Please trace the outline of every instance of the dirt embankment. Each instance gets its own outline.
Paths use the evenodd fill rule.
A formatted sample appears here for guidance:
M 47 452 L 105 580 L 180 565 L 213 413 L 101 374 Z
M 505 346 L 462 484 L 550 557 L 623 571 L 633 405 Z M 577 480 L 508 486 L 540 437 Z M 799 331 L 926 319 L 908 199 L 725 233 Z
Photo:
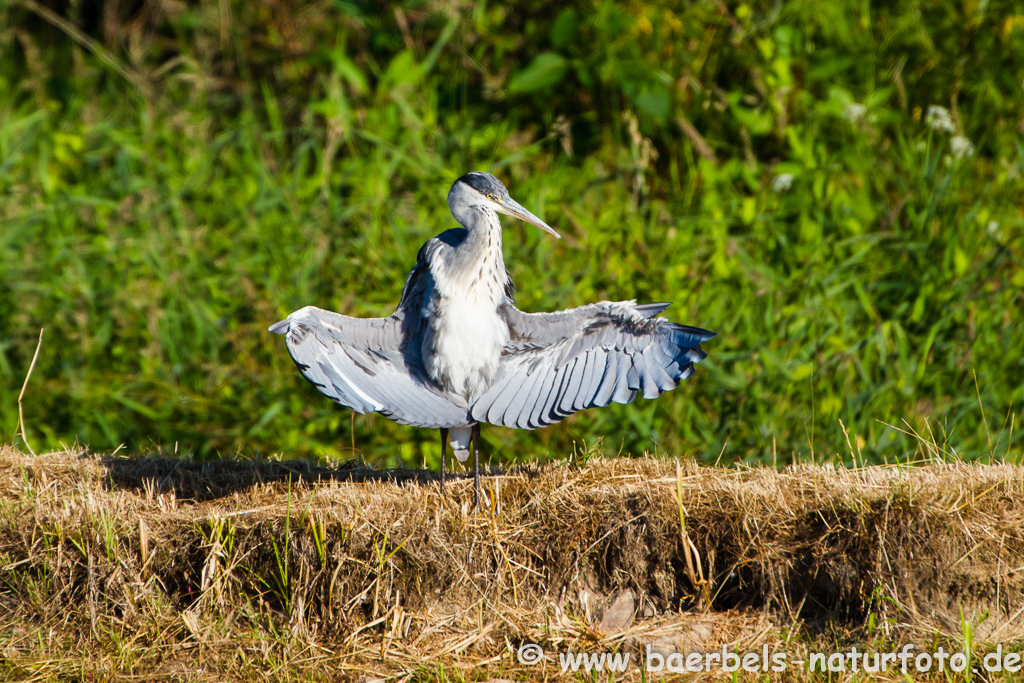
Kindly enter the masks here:
M 1024 636 L 1024 470 L 1008 465 L 943 464 L 846 470 L 807 466 L 785 469 L 715 469 L 651 458 L 595 460 L 486 477 L 490 508 L 472 512 L 472 479 L 454 480 L 447 499 L 440 498 L 435 474 L 417 471 L 373 472 L 353 463 L 335 469 L 302 463 L 188 462 L 148 457 L 126 458 L 67 452 L 31 457 L 8 447 L 0 449 L 0 627 L 0 669 L 47 679 L 79 671 L 99 678 L 123 675 L 221 680 L 264 672 L 304 671 L 314 678 L 364 679 L 398 674 L 429 681 L 439 666 L 518 679 L 539 675 L 516 660 L 517 647 L 528 642 L 555 651 L 693 652 L 719 649 L 808 648 L 818 643 L 891 646 L 897 643 L 1020 643 Z

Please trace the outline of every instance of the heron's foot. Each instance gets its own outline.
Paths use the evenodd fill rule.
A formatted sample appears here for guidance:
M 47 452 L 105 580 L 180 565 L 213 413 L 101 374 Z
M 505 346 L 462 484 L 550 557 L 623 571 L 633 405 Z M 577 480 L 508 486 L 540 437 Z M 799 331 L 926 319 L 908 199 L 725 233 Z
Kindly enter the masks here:
M 448 429 L 442 427 L 440 431 L 441 443 L 441 458 L 440 481 L 440 493 L 442 498 L 445 497 L 445 482 L 446 456 L 448 441 Z

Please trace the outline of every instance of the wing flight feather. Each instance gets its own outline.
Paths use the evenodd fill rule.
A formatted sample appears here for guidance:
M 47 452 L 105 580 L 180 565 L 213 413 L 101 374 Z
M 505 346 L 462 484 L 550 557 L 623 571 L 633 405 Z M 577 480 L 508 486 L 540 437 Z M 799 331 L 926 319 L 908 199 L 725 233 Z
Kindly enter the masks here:
M 348 317 L 313 307 L 306 307 L 290 315 L 287 320 L 275 325 L 275 330 L 285 334 L 288 349 L 300 372 L 323 393 L 335 401 L 360 413 L 377 411 L 403 424 L 426 427 L 453 427 L 469 422 L 467 402 L 444 391 L 426 376 L 418 359 L 418 344 L 404 344 L 403 324 L 407 321 L 401 309 L 388 318 L 366 319 Z
M 629 403 L 639 393 L 650 399 L 674 387 L 693 373 L 693 365 L 706 357 L 699 344 L 713 337 L 714 333 L 698 328 L 676 324 L 657 316 L 668 304 L 637 305 L 633 301 L 603 302 L 555 313 L 527 314 L 508 303 L 500 309 L 511 331 L 492 387 L 471 404 L 471 414 L 474 419 L 512 427 L 532 429 L 554 423 L 582 409 L 606 405 L 611 402 Z

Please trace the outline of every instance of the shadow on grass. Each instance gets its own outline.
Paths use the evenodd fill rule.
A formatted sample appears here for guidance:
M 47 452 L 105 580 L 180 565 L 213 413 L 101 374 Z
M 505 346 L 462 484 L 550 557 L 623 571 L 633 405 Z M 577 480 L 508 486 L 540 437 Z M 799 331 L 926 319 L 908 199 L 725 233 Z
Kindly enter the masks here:
M 351 460 L 334 467 L 302 460 L 275 462 L 248 460 L 217 460 L 198 462 L 160 456 L 140 456 L 121 458 L 108 456 L 100 460 L 107 473 L 106 484 L 112 489 L 143 490 L 150 487 L 156 495 L 173 493 L 176 498 L 194 500 L 198 502 L 215 500 L 259 485 L 291 482 L 295 484 L 301 482 L 311 486 L 336 481 L 359 483 L 371 481 L 390 481 L 400 485 L 440 484 L 440 472 L 402 467 L 386 470 L 377 470 L 358 460 Z M 455 474 L 447 471 L 444 479 L 451 480 L 472 477 L 472 474 Z M 481 474 L 498 472 L 491 472 L 481 467 Z
M 106 483 L 110 490 L 121 489 L 139 491 L 149 488 L 155 493 L 174 493 L 178 499 L 191 499 L 199 502 L 213 500 L 265 484 L 303 483 L 310 486 L 332 482 L 361 483 L 375 481 L 386 481 L 401 485 L 440 485 L 440 473 L 432 470 L 405 468 L 378 470 L 359 460 L 351 460 L 334 467 L 303 460 L 282 461 L 228 460 L 193 461 L 163 456 L 135 456 L 127 457 L 105 456 L 100 461 L 107 471 Z M 473 478 L 471 474 L 446 472 L 446 480 Z M 502 470 L 492 467 L 481 467 L 481 475 L 503 474 Z

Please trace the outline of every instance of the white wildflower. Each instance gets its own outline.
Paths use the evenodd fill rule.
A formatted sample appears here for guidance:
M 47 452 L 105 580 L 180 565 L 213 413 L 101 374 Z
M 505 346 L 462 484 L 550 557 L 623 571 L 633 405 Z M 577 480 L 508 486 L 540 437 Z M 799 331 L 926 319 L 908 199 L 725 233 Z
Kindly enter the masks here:
M 953 157 L 958 160 L 971 157 L 975 154 L 975 148 L 969 139 L 960 135 L 950 138 L 950 147 Z
M 777 176 L 772 180 L 771 187 L 772 190 L 777 193 L 787 192 L 791 188 L 794 178 L 793 174 L 788 173 L 784 173 Z
M 993 237 L 997 239 L 1001 238 L 1000 222 L 992 220 L 987 223 L 986 228 L 988 234 Z
M 937 132 L 943 132 L 951 134 L 956 132 L 956 128 L 951 118 L 950 113 L 946 108 L 936 105 L 929 105 L 924 122 Z
M 854 102 L 846 105 L 844 112 L 844 118 L 845 118 L 852 123 L 858 123 L 865 115 L 867 111 L 867 107 L 862 104 Z

